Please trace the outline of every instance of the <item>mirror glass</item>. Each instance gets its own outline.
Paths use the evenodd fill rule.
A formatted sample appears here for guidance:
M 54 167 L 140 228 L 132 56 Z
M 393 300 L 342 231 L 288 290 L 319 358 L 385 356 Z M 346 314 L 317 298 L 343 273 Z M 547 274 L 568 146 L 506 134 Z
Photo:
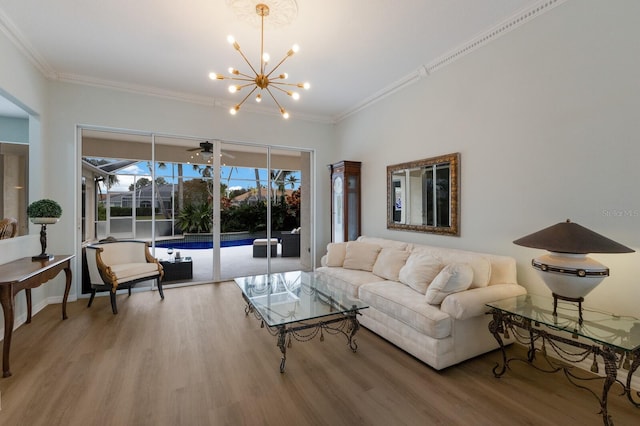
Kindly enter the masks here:
M 459 185 L 458 177 L 460 154 L 455 153 L 399 164 L 387 166 L 387 228 L 450 235 L 459 235 L 458 217 L 459 201 Z
M 3 96 L 0 91 L 0 220 L 7 218 L 13 218 L 17 220 L 17 229 L 15 237 L 28 234 L 28 223 L 26 213 L 28 198 L 29 150 L 29 116 L 26 112 Z

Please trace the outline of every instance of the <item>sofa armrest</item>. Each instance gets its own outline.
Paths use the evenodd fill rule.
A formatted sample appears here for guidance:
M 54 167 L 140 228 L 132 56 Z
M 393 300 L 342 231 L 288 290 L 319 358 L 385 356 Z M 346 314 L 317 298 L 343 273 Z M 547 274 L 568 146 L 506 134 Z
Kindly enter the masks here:
M 322 256 L 321 261 L 321 266 L 326 267 L 327 265 L 327 256 L 326 254 Z
M 484 315 L 488 310 L 486 303 L 492 302 L 503 299 L 522 295 L 527 293 L 525 288 L 517 284 L 498 284 L 480 288 L 475 288 L 449 295 L 443 301 L 441 305 L 441 310 L 456 319 L 463 320 L 477 316 Z

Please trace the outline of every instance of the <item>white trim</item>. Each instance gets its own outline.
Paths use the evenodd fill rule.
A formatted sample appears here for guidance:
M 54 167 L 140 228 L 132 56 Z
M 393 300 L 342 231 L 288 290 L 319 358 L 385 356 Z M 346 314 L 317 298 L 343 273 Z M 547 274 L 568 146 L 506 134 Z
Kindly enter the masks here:
M 414 83 L 430 75 L 441 68 L 470 53 L 529 21 L 568 0 L 541 0 L 534 5 L 521 10 L 490 29 L 484 31 L 476 36 L 444 54 L 428 64 L 422 66 L 408 75 L 385 87 L 339 115 L 332 117 L 335 124 L 389 96 L 409 85 Z
M 40 55 L 9 17 L 0 8 L 0 32 L 4 33 L 7 37 L 20 51 L 44 76 L 51 79 L 55 79 L 57 75 L 56 71 L 51 66 L 42 55 Z

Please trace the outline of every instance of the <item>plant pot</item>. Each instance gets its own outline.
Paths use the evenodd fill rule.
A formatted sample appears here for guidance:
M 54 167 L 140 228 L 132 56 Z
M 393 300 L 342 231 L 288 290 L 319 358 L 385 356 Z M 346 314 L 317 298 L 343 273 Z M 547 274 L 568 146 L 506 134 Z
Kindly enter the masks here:
M 32 223 L 37 224 L 45 224 L 43 225 L 53 224 L 57 223 L 59 220 L 59 218 L 51 217 L 33 217 L 35 218 L 31 218 Z

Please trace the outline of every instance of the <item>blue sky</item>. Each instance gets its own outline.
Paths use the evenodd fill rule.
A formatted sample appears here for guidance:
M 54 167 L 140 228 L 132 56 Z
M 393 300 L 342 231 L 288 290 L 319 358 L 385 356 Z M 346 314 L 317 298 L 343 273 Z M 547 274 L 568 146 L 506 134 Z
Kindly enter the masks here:
M 227 184 L 230 190 L 241 188 L 255 188 L 255 172 L 253 168 L 222 166 L 221 171 L 221 182 Z M 117 172 L 119 183 L 111 188 L 111 192 L 128 191 L 129 187 L 133 182 L 135 177 L 139 177 L 151 178 L 149 170 L 147 166 L 147 162 L 139 162 Z M 162 176 L 168 183 L 177 183 L 177 177 L 178 173 L 177 164 L 173 163 L 166 163 L 166 168 L 160 168 L 156 165 L 156 177 Z M 190 165 L 183 164 L 183 174 L 185 178 L 201 178 L 201 174 Z M 260 178 L 263 185 L 266 185 L 267 179 L 267 169 L 259 169 Z M 297 181 L 294 185 L 293 189 L 299 188 L 300 183 L 300 172 L 297 171 L 292 175 L 296 177 Z M 291 184 L 287 181 L 286 188 L 290 190 Z

